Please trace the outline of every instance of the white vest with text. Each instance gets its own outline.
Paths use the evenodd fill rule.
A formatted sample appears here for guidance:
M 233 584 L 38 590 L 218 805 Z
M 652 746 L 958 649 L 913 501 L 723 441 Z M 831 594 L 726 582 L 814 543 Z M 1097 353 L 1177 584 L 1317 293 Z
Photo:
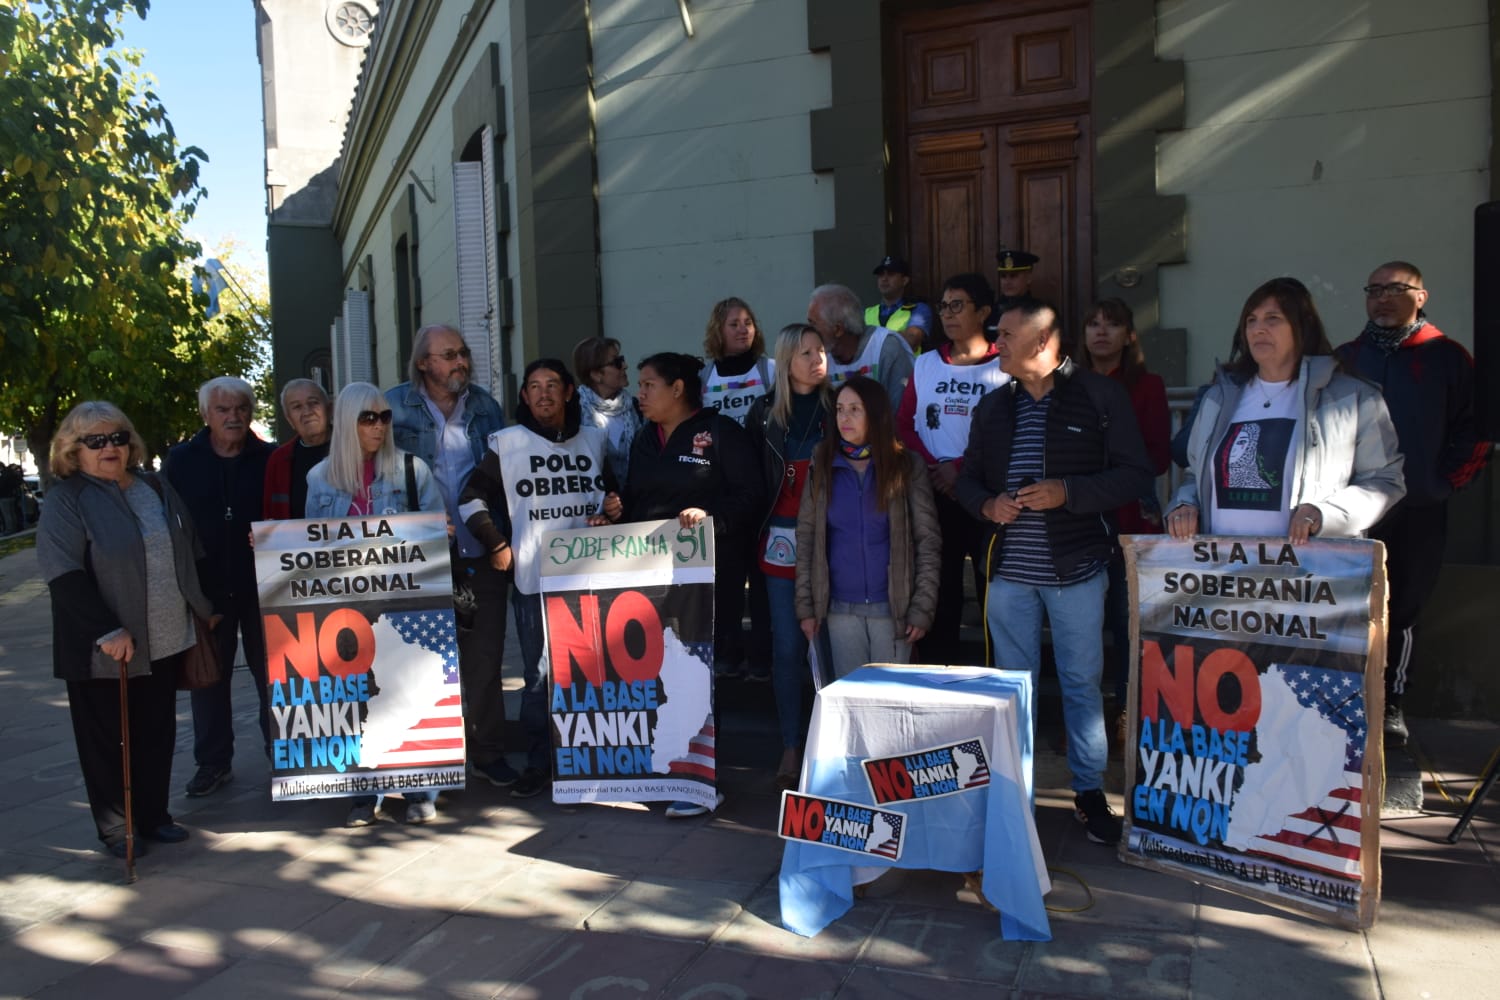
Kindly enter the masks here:
M 498 457 L 505 486 L 512 530 L 514 584 L 517 590 L 528 595 L 539 593 L 542 534 L 551 530 L 587 527 L 587 517 L 601 512 L 606 491 L 604 475 L 607 450 L 607 432 L 597 427 L 582 427 L 569 441 L 552 442 L 521 425 L 514 425 L 489 435 L 488 444 Z
M 916 358 L 912 378 L 916 402 L 914 430 L 926 449 L 939 461 L 960 458 L 967 446 L 973 410 L 985 394 L 1003 386 L 1010 378 L 1001 369 L 997 356 L 975 365 L 951 365 L 936 351 L 928 351 Z

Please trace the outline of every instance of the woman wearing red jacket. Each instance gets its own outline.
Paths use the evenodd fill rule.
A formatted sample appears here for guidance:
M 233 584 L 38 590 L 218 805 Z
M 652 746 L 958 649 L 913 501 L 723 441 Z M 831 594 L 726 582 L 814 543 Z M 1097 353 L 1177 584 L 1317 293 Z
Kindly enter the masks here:
M 1159 477 L 1170 465 L 1170 417 L 1163 378 L 1148 371 L 1130 307 L 1117 297 L 1098 301 L 1088 313 L 1081 361 L 1094 371 L 1122 382 L 1128 390 L 1154 474 Z M 1109 585 L 1104 623 L 1111 636 L 1110 662 L 1115 680 L 1117 744 L 1123 740 L 1129 657 L 1129 606 L 1123 557 L 1118 548 L 1109 563 Z M 1154 492 L 1116 510 L 1114 514 L 1119 534 L 1157 534 L 1163 531 L 1159 501 Z

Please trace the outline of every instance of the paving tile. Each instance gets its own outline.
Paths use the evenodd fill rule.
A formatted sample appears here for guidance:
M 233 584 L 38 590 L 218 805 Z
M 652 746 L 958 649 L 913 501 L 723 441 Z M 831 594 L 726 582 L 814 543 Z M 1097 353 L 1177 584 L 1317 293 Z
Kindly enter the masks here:
M 269 996 L 286 1000 L 331 1000 L 356 982 L 355 977 L 340 974 L 318 967 L 293 967 L 255 959 L 247 959 L 232 963 L 215 975 L 182 994 L 183 1000 L 266 1000 Z
M 754 885 L 652 876 L 631 882 L 590 916 L 586 926 L 597 932 L 622 934 L 633 933 L 701 941 L 707 941 L 742 912 L 742 903 L 753 893 Z
M 1338 943 L 1319 935 L 1296 939 L 1238 930 L 1200 936 L 1191 960 L 1191 984 L 1194 995 L 1224 1000 L 1256 1000 L 1263 997 L 1308 995 L 1314 983 L 1319 1000 L 1343 1000 L 1357 998 L 1376 998 L 1382 995 L 1362 936 L 1346 932 Z M 1247 960 L 1254 960 L 1255 976 L 1246 975 Z M 1420 993 L 1386 992 L 1387 996 L 1420 996 Z
M 1027 943 L 1006 941 L 1001 937 L 1000 920 L 996 914 L 976 905 L 970 911 L 939 910 L 923 907 L 893 905 L 884 920 L 875 928 L 864 951 L 857 959 L 857 965 L 917 973 L 928 976 L 985 982 L 1007 986 L 1015 984 L 1021 960 L 1028 947 Z
M 882 969 L 860 967 L 853 970 L 835 995 L 836 1000 L 933 1000 L 936 996 L 946 1000 L 992 1000 L 1005 993 L 990 982 L 966 982 L 943 977 L 933 977 Z
M 1119 930 L 1079 921 L 1056 919 L 1052 920 L 1053 941 L 1029 944 L 1016 986 L 1022 990 L 1048 996 L 1059 994 L 1078 997 L 1143 998 L 1154 1000 L 1189 996 L 1193 939 L 1185 935 L 1143 930 Z M 1252 962 L 1250 969 L 1256 968 L 1259 962 Z
M 1136 927 L 1191 932 L 1196 918 L 1198 890 L 1194 882 L 1168 874 L 1135 867 L 1118 861 L 1107 860 L 1099 865 L 1074 864 L 1052 872 L 1053 890 L 1046 898 L 1047 906 L 1055 910 L 1084 908 L 1069 916 L 1078 921 L 1124 927 Z
M 275 946 L 288 934 L 339 904 L 342 899 L 309 886 L 289 886 L 272 888 L 205 881 L 197 884 L 210 895 L 181 920 L 162 920 L 144 934 L 144 940 L 159 945 L 236 957 L 249 956 Z
M 737 917 L 728 924 L 714 941 L 715 946 L 734 948 L 752 953 L 810 961 L 852 962 L 860 952 L 870 934 L 888 912 L 888 905 L 870 900 L 857 901 L 849 912 L 812 938 L 803 937 L 784 928 L 781 923 L 779 892 L 776 883 L 772 881 L 755 892 Z
M 738 951 L 712 947 L 669 985 L 662 995 L 670 998 L 728 997 L 774 997 L 780 1000 L 819 1000 L 833 995 L 848 972 L 846 965 L 795 960 L 790 958 L 757 956 Z
M 706 948 L 699 943 L 577 930 L 569 933 L 533 962 L 518 980 L 499 994 L 514 1000 L 550 1000 L 561 997 L 586 997 L 590 1000 L 633 1000 L 660 995 Z
M 785 842 L 775 835 L 773 825 L 758 832 L 702 827 L 672 844 L 663 844 L 651 859 L 653 863 L 647 866 L 647 872 L 688 878 L 759 883 L 779 872 Z
M 1313 944 L 1339 953 L 1359 934 L 1299 912 L 1281 908 L 1205 884 L 1200 889 L 1198 917 L 1200 938 L 1236 931 L 1251 931 L 1265 938 L 1296 943 Z
M 571 931 L 538 921 L 501 919 L 489 916 L 479 917 L 460 914 L 449 918 L 363 978 L 360 985 L 405 989 L 432 988 L 459 995 L 493 996 L 510 986 L 527 966 Z
M 1500 968 L 1500 892 L 1491 891 L 1486 904 L 1449 907 L 1434 905 L 1425 901 L 1410 903 L 1387 900 L 1382 902 L 1379 920 L 1365 935 L 1384 996 L 1478 997 L 1496 991 L 1495 974 Z
M 418 908 L 408 909 L 351 899 L 339 903 L 271 942 L 258 955 L 264 960 L 289 964 L 313 965 L 339 975 L 363 976 L 428 933 L 449 917 L 445 913 Z
M 513 874 L 500 880 L 466 908 L 465 913 L 476 916 L 489 915 L 519 919 L 543 920 L 558 928 L 574 928 L 628 884 L 626 880 L 609 875 L 545 861 L 533 861 Z
M 160 947 L 136 943 L 112 953 L 96 963 L 34 994 L 35 998 L 73 998 L 87 996 L 107 996 L 112 1000 L 159 1000 L 178 997 L 197 987 L 227 967 L 226 960 L 199 952 Z
M 3 972 L 3 991 L 9 996 L 26 996 L 65 979 L 106 958 L 121 948 L 122 943 L 92 928 L 40 924 L 27 929 L 0 945 L 0 968 Z

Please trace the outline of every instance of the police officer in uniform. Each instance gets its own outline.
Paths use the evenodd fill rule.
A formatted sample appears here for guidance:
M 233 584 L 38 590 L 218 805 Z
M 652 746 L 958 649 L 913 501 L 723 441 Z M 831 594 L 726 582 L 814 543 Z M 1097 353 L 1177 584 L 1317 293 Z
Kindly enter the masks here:
M 985 332 L 992 342 L 995 338 L 1000 316 L 1008 309 L 1024 301 L 1033 300 L 1031 290 L 1034 266 L 1041 260 L 1038 256 L 1024 250 L 1001 247 L 997 254 L 998 295 Z
M 866 327 L 879 326 L 901 334 L 917 354 L 934 346 L 934 324 L 932 311 L 927 304 L 907 294 L 910 281 L 910 266 L 904 258 L 888 254 L 872 269 L 882 301 L 865 309 Z

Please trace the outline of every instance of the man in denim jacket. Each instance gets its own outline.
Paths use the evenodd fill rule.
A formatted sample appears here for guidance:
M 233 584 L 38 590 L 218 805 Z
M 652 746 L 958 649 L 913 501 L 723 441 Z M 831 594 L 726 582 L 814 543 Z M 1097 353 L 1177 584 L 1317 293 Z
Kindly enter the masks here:
M 439 323 L 419 330 L 408 366 L 409 380 L 387 391 L 386 397 L 392 408 L 396 446 L 425 460 L 436 479 L 453 529 L 453 574 L 456 591 L 472 595 L 473 605 L 457 608 L 460 673 L 463 691 L 469 761 L 473 772 L 501 788 L 513 785 L 519 774 L 504 760 L 501 666 L 505 637 L 509 574 L 493 568 L 484 548 L 467 529 L 458 513 L 458 501 L 469 475 L 483 457 L 488 436 L 506 426 L 501 406 L 485 388 L 470 382 L 471 352 L 459 330 Z

